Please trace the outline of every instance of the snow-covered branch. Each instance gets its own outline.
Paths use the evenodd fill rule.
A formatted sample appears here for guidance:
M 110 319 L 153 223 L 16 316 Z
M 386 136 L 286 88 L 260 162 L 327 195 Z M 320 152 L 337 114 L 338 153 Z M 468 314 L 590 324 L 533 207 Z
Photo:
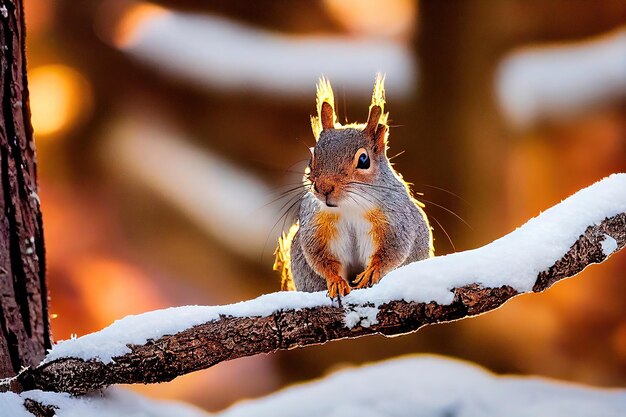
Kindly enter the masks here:
M 515 231 L 481 248 L 418 262 L 396 270 L 373 288 L 352 291 L 340 305 L 328 299 L 324 293 L 279 292 L 234 305 L 211 307 L 189 306 L 151 312 L 125 318 L 98 332 L 55 345 L 41 365 L 20 375 L 23 387 L 80 394 L 118 383 L 150 383 L 168 381 L 183 374 L 210 367 L 220 362 L 241 357 L 373 334 L 396 335 L 414 331 L 426 325 L 460 319 L 493 310 L 516 294 L 543 291 L 559 280 L 575 275 L 590 264 L 600 262 L 626 245 L 626 174 L 616 174 L 579 192 L 533 219 Z

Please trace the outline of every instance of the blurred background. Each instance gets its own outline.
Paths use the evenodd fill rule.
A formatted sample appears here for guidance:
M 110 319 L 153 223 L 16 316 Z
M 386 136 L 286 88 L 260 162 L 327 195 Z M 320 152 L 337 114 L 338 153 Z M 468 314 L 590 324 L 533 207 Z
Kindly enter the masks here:
M 41 198 L 44 215 L 53 335 L 58 340 L 95 331 L 126 315 L 175 305 L 232 303 L 279 289 L 279 279 L 271 269 L 276 238 L 288 218 L 291 201 L 280 194 L 300 179 L 313 138 L 308 117 L 315 111 L 315 83 L 322 73 L 333 82 L 340 120 L 365 121 L 375 72 L 387 73 L 387 105 L 391 121 L 390 155 L 399 171 L 421 193 L 433 226 L 437 255 L 481 246 L 510 231 L 572 193 L 613 172 L 626 171 L 626 1 L 551 0 L 547 1 L 491 0 L 340 0 L 244 1 L 156 0 L 152 2 L 113 0 L 26 0 L 28 57 L 32 115 L 37 140 Z M 579 278 L 558 284 L 546 294 L 518 297 L 495 312 L 470 320 L 429 328 L 412 335 L 390 339 L 372 337 L 233 361 L 156 386 L 132 387 L 151 396 L 189 401 L 212 411 L 241 399 L 260 396 L 292 383 L 318 377 L 338 367 L 410 353 L 431 352 L 472 360 L 497 372 L 535 374 L 604 386 L 626 386 L 626 251 L 599 267 L 591 267 Z

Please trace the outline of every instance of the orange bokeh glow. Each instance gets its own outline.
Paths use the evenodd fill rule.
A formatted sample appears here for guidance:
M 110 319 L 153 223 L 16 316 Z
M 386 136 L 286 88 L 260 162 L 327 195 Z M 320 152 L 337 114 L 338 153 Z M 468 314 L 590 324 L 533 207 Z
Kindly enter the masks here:
M 76 70 L 68 66 L 57 64 L 36 67 L 29 72 L 30 105 L 34 130 L 38 138 L 51 136 L 59 133 L 63 133 L 90 114 L 92 107 L 92 92 L 88 81 Z
M 113 43 L 118 47 L 122 48 L 130 46 L 136 40 L 137 32 L 145 23 L 168 13 L 167 10 L 159 6 L 146 2 L 133 5 L 124 12 L 115 29 L 113 35 Z
M 412 31 L 416 19 L 417 7 L 416 2 L 409 0 L 325 0 L 326 9 L 335 20 L 351 32 L 362 35 L 403 38 L 408 38 Z

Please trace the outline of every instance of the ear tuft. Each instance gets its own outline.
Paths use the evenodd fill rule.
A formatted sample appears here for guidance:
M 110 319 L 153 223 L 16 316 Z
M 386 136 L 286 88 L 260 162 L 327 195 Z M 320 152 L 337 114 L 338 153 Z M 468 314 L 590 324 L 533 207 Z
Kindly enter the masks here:
M 376 131 L 374 135 L 374 151 L 377 153 L 385 153 L 387 149 L 388 126 L 384 124 L 379 124 Z
M 374 107 L 376 106 L 380 107 L 380 119 L 378 122 L 382 124 L 387 124 L 388 114 L 384 112 L 384 107 L 386 103 L 384 81 L 385 83 L 385 75 L 378 72 L 374 85 L 370 107 L 370 116 Z
M 317 109 L 317 116 L 311 116 L 312 130 L 317 141 L 321 132 L 327 129 L 334 128 L 337 120 L 334 110 L 334 94 L 329 80 L 324 77 L 321 77 L 317 85 L 317 95 L 316 99 Z
M 384 84 L 385 78 L 384 74 L 379 73 L 376 78 L 373 90 L 371 103 L 369 113 L 369 118 L 363 131 L 373 140 L 373 147 L 376 152 L 385 152 L 387 147 L 388 127 L 387 122 L 389 114 L 384 112 L 385 98 L 385 93 Z
M 381 117 L 382 113 L 382 108 L 377 105 L 372 105 L 370 109 L 368 120 L 364 129 L 363 130 L 364 133 L 369 136 L 373 136 L 375 133 L 379 125 L 379 121 Z

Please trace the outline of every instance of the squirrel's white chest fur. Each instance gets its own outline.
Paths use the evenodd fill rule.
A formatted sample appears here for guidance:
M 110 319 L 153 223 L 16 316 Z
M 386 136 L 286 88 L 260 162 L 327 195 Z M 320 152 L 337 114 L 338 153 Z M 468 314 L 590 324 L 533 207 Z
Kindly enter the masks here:
M 353 279 L 356 275 L 364 270 L 369 263 L 372 254 L 374 250 L 374 245 L 371 233 L 372 225 L 365 217 L 365 211 L 357 208 L 347 207 L 339 211 L 339 216 L 336 226 L 336 237 L 331 241 L 330 248 L 331 253 L 342 265 L 342 276 L 347 279 Z

